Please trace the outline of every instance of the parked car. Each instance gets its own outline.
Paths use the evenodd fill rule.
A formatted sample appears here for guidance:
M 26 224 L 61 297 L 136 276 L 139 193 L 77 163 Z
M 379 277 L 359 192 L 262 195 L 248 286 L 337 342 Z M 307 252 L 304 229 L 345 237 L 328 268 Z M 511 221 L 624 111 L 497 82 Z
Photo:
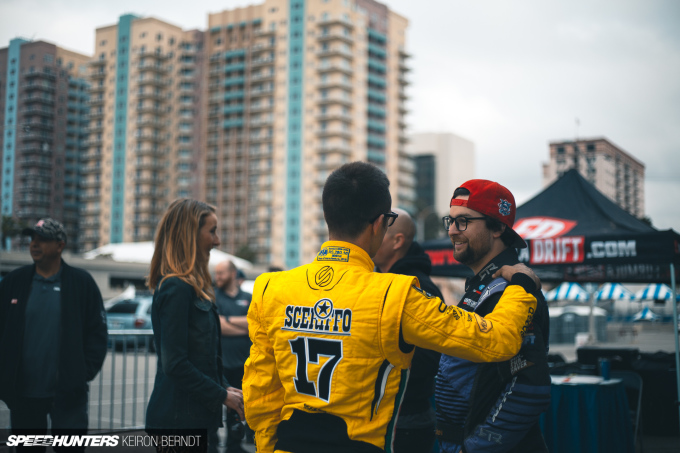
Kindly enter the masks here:
M 151 316 L 152 302 L 152 296 L 148 295 L 143 295 L 119 301 L 107 308 L 107 325 L 109 333 L 113 333 L 124 330 L 128 331 L 133 330 L 152 330 Z M 114 341 L 117 349 L 122 348 L 124 340 L 128 348 L 133 347 L 137 344 L 140 348 L 145 346 L 148 343 L 150 351 L 154 351 L 153 336 L 149 334 L 141 334 L 139 335 L 127 335 L 123 337 L 118 335 L 109 335 L 109 341 L 111 345 Z

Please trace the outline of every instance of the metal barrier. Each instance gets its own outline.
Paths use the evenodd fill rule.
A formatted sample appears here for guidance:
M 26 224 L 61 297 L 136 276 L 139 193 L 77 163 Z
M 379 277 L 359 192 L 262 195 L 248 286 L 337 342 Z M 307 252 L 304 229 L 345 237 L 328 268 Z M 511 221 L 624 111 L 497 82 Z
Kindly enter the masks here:
M 109 331 L 109 348 L 105 361 L 99 374 L 90 384 L 89 411 L 89 427 L 91 431 L 108 431 L 122 429 L 143 429 L 147 404 L 151 393 L 156 372 L 157 359 L 153 345 L 153 330 L 123 330 Z
M 144 428 L 146 408 L 153 386 L 153 381 L 155 377 L 157 360 L 153 345 L 153 330 L 125 330 L 109 331 L 109 344 L 106 358 L 100 372 L 90 384 L 89 405 L 89 431 L 135 430 Z M 10 429 L 9 408 L 0 401 L 0 429 Z

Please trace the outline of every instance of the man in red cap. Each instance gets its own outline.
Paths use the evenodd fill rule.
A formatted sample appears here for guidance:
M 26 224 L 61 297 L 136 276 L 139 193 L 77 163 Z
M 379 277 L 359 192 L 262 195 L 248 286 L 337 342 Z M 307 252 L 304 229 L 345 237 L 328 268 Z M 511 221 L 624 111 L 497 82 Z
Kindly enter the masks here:
M 538 302 L 532 323 L 528 325 L 521 352 L 507 363 L 479 364 L 442 354 L 436 385 L 437 431 L 442 453 L 506 452 L 548 452 L 539 427 L 539 417 L 550 405 L 550 380 L 547 363 L 547 351 L 549 328 L 547 305 L 541 293 L 538 289 L 534 295 Z M 484 316 L 492 312 L 508 284 L 505 279 L 491 277 L 501 266 L 519 263 L 516 249 L 527 247 L 525 241 L 513 230 L 516 208 L 514 197 L 508 189 L 495 182 L 484 180 L 469 180 L 455 190 L 450 205 L 450 215 L 443 218 L 443 222 L 453 245 L 455 259 L 469 267 L 476 275 L 466 280 L 466 293 L 458 304 L 459 308 Z

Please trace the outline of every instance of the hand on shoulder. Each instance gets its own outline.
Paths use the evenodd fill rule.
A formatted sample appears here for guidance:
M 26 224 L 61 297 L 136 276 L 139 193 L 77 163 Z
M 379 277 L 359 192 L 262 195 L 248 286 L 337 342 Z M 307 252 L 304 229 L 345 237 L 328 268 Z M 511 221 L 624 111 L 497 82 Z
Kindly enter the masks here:
M 533 280 L 536 285 L 537 290 L 541 290 L 541 281 L 533 271 L 533 270 L 524 264 L 519 263 L 511 266 L 507 265 L 503 266 L 497 271 L 493 275 L 494 278 L 501 277 L 510 282 L 512 278 L 516 273 L 520 273 L 524 274 L 528 276 Z

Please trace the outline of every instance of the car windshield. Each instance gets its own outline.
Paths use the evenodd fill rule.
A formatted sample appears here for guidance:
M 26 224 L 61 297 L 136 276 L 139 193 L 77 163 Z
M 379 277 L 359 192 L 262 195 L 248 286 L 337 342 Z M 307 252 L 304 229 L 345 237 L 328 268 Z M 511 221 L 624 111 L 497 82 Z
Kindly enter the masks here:
M 136 311 L 139 304 L 138 302 L 130 301 L 124 301 L 117 303 L 108 309 L 107 312 L 111 314 L 134 314 Z

